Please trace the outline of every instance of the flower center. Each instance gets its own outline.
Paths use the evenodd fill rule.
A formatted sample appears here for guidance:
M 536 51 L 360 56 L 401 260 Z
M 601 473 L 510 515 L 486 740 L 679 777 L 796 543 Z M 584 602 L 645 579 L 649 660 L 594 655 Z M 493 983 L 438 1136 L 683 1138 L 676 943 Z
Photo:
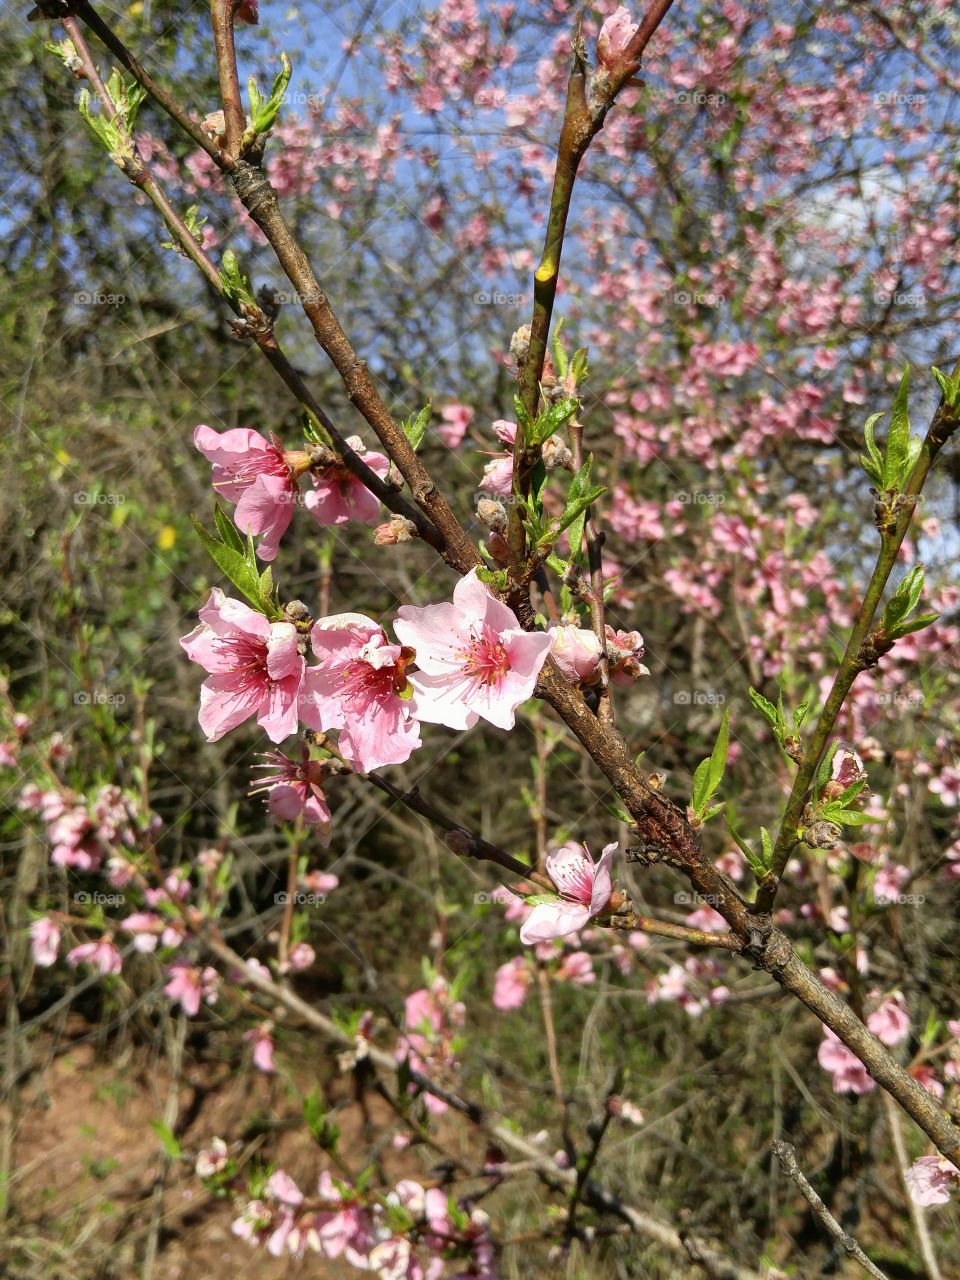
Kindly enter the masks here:
M 272 683 L 267 667 L 267 644 L 261 639 L 245 636 L 217 637 L 216 645 L 229 656 L 231 663 L 230 672 L 239 678 L 243 685 Z
M 272 445 L 265 450 L 251 450 L 236 462 L 225 468 L 225 479 L 220 481 L 220 485 L 227 483 L 247 486 L 253 483 L 258 475 L 265 474 L 280 476 L 286 479 L 290 478 L 291 471 L 280 449 Z
M 489 627 L 485 627 L 480 635 L 472 634 L 471 643 L 456 653 L 462 662 L 465 670 L 480 684 L 490 686 L 497 685 L 510 670 L 509 654 L 502 640 Z

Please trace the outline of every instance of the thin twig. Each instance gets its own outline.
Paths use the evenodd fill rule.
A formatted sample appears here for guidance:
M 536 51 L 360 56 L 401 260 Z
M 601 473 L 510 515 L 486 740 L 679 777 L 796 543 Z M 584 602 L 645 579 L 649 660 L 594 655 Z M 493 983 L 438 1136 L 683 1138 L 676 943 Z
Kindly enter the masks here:
M 910 1194 L 906 1179 L 906 1174 L 911 1164 L 904 1140 L 899 1112 L 889 1095 L 884 1094 L 882 1099 L 886 1121 L 893 1145 L 901 1184 L 917 1240 L 922 1261 L 928 1280 L 941 1280 L 941 1274 L 926 1221 L 924 1208 L 916 1203 Z
M 837 1243 L 862 1266 L 865 1271 L 876 1280 L 890 1280 L 867 1256 L 854 1238 L 846 1232 L 805 1177 L 796 1160 L 795 1149 L 791 1144 L 778 1139 L 773 1142 L 773 1150 L 784 1172 L 796 1185 L 814 1212 Z

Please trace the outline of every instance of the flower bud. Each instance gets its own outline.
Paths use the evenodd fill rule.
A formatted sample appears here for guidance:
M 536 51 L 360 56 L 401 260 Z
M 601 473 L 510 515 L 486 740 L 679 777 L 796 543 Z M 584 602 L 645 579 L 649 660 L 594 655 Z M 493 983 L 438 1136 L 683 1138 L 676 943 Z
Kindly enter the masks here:
M 809 847 L 829 850 L 835 848 L 840 842 L 842 833 L 840 828 L 834 823 L 824 820 L 817 820 L 802 830 L 802 839 Z
M 508 527 L 508 520 L 506 510 L 503 504 L 495 499 L 482 498 L 478 501 L 476 513 L 481 522 L 495 533 L 505 534 Z
M 559 467 L 572 468 L 572 455 L 570 450 L 558 435 L 553 435 L 544 442 L 542 449 L 542 456 L 545 467 L 549 470 Z
M 216 141 L 220 141 L 224 138 L 225 132 L 225 125 L 224 112 L 220 110 L 207 115 L 201 123 L 201 127 L 203 131 Z
M 379 526 L 375 530 L 374 541 L 377 546 L 392 545 L 409 542 L 418 536 L 416 524 L 401 515 L 394 515 L 389 521 Z
M 290 450 L 283 453 L 284 462 L 289 468 L 291 480 L 295 481 L 309 470 L 313 464 L 312 454 L 304 450 Z
M 831 778 L 823 787 L 821 795 L 824 800 L 836 800 L 851 786 L 866 779 L 866 771 L 861 757 L 851 744 L 841 739 L 831 761 Z
M 511 339 L 509 349 L 518 368 L 522 366 L 527 357 L 531 334 L 531 327 L 528 323 L 516 330 Z

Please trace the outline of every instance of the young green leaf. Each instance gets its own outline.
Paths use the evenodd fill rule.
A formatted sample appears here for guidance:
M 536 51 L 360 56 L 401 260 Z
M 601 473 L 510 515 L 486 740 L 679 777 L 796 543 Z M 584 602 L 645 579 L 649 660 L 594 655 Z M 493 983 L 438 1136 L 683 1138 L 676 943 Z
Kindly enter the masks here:
M 414 451 L 420 447 L 432 414 L 432 402 L 428 402 L 417 414 L 410 417 L 401 424 L 405 435 Z
M 909 375 L 909 365 L 906 364 L 892 410 L 887 436 L 886 450 L 883 463 L 882 488 L 886 490 L 899 488 L 907 464 L 910 439 L 910 423 L 908 409 Z
M 754 688 L 750 687 L 748 691 L 748 695 L 752 704 L 769 723 L 779 737 L 784 733 L 785 727 L 782 712 Z

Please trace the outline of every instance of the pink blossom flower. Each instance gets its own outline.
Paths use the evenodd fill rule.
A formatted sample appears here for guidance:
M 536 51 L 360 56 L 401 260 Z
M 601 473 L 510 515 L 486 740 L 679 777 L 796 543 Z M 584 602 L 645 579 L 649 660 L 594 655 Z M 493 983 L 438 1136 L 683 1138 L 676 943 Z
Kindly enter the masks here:
M 507 1011 L 520 1007 L 525 1001 L 532 979 L 532 973 L 524 957 L 518 956 L 502 965 L 497 970 L 495 975 L 492 1002 L 495 1008 L 502 1011 Z
M 474 417 L 474 411 L 471 407 L 458 403 L 452 403 L 445 406 L 440 412 L 444 424 L 437 428 L 437 435 L 448 448 L 455 448 L 460 445 Z
M 559 893 L 557 900 L 537 903 L 520 931 L 521 941 L 528 945 L 565 936 L 580 929 L 607 906 L 612 893 L 611 862 L 617 843 L 611 843 L 604 848 L 599 862 L 594 865 L 585 846 L 569 844 L 551 850 L 546 857 L 546 871 Z
M 263 1023 L 248 1031 L 244 1035 L 244 1040 L 252 1043 L 253 1047 L 252 1061 L 255 1067 L 266 1074 L 275 1072 L 274 1055 L 274 1045 L 270 1023 Z
M 590 954 L 582 950 L 571 952 L 563 957 L 556 973 L 557 981 L 567 981 L 583 986 L 592 984 L 596 979 Z
M 457 583 L 452 602 L 420 608 L 401 606 L 393 627 L 400 641 L 415 651 L 418 670 L 412 678 L 418 718 L 456 729 L 471 728 L 480 717 L 504 729 L 514 728 L 516 708 L 531 696 L 552 641 L 548 634 L 523 632 L 514 613 L 483 586 L 474 569 Z
M 368 1255 L 374 1242 L 373 1228 L 368 1216 L 359 1204 L 345 1199 L 328 1170 L 322 1170 L 318 1182 L 318 1195 L 328 1205 L 342 1206 L 335 1209 L 324 1209 L 316 1215 L 316 1229 L 321 1254 L 332 1260 L 341 1256 L 354 1267 L 369 1270 Z
M 338 463 L 326 468 L 321 474 L 312 473 L 313 489 L 306 492 L 303 499 L 304 506 L 322 526 L 345 524 L 351 520 L 375 526 L 380 520 L 380 499 L 343 465 Z M 366 453 L 365 447 L 359 437 L 351 437 L 346 441 L 356 453 L 360 454 L 368 467 L 382 479 L 386 479 L 390 466 L 389 459 L 379 453 Z
M 168 967 L 168 981 L 164 988 L 165 995 L 171 1000 L 179 1003 L 184 1013 L 189 1017 L 195 1017 L 199 1011 L 201 1001 L 211 1004 L 215 1003 L 218 976 L 215 970 L 208 966 L 202 969 L 183 963 L 178 963 Z
M 301 883 L 306 891 L 320 895 L 327 895 L 339 886 L 339 879 L 335 874 L 313 870 L 302 877 Z
M 298 942 L 291 948 L 288 957 L 289 967 L 295 971 L 301 971 L 310 968 L 315 961 L 316 957 L 314 949 L 308 942 Z
M 907 1172 L 905 1176 L 906 1185 L 911 1198 L 915 1204 L 926 1207 L 948 1202 L 960 1176 L 960 1170 L 943 1156 L 932 1155 L 918 1158 Z
M 932 1095 L 939 1100 L 943 1098 L 945 1093 L 944 1085 L 937 1077 L 933 1069 L 925 1064 L 917 1064 L 909 1068 L 908 1073 Z M 945 1069 L 945 1074 L 949 1075 Z M 945 1065 L 949 1067 L 949 1063 Z
M 205 425 L 199 425 L 194 432 L 194 445 L 213 466 L 213 486 L 225 500 L 236 504 L 234 519 L 239 530 L 263 539 L 258 546 L 258 554 L 265 562 L 276 558 L 280 540 L 290 523 L 299 491 L 295 478 L 309 466 L 309 457 L 305 452 L 286 453 L 276 436 L 269 441 L 256 431 L 239 427 L 220 433 Z
M 251 794 L 267 791 L 267 802 L 271 815 L 279 822 L 292 822 L 302 816 L 304 822 L 319 828 L 320 841 L 325 844 L 329 841 L 331 815 L 322 787 L 326 772 L 322 761 L 311 761 L 308 748 L 304 747 L 301 760 L 297 761 L 278 751 L 261 753 L 265 763 L 252 767 L 274 771 L 256 780 L 256 786 L 251 789 Z
M 41 967 L 50 967 L 57 959 L 61 937 L 61 931 L 58 925 L 48 917 L 41 917 L 31 924 L 29 930 L 30 942 L 32 954 L 35 964 Z
M 868 1029 L 884 1044 L 891 1047 L 897 1045 L 910 1033 L 910 1017 L 902 996 L 899 992 L 884 1000 L 867 1018 Z
M 640 660 L 644 655 L 644 642 L 639 632 L 631 631 L 615 630 L 608 624 L 606 628 L 607 653 L 613 681 L 619 685 L 629 685 L 642 676 L 649 675 L 649 670 Z
M 911 873 L 908 867 L 898 864 L 888 862 L 880 866 L 873 883 L 873 891 L 874 901 L 878 904 L 896 903 L 900 895 L 903 886 L 909 878 Z
M 633 23 L 629 10 L 621 6 L 603 22 L 598 36 L 597 55 L 599 65 L 607 69 L 615 65 L 638 29 L 637 24 Z
M 69 951 L 66 958 L 68 964 L 73 968 L 82 963 L 87 963 L 102 975 L 119 974 L 122 968 L 122 958 L 117 948 L 109 938 L 103 938 L 97 941 L 80 944 Z
M 486 464 L 483 477 L 480 483 L 480 489 L 503 496 L 512 494 L 513 453 L 518 425 L 504 420 L 498 420 L 492 424 L 495 433 L 500 441 L 508 447 L 506 451 L 489 455 L 492 460 Z
M 413 653 L 389 641 L 381 626 L 363 615 L 347 613 L 318 620 L 311 631 L 311 643 L 319 665 L 308 668 L 300 716 L 309 727 L 322 731 L 340 728 L 339 751 L 364 774 L 384 765 L 404 763 L 420 745 L 419 725 L 414 717 L 406 671 Z
M 198 612 L 202 623 L 180 641 L 189 658 L 211 674 L 201 687 L 199 722 L 209 741 L 216 741 L 253 715 L 273 742 L 278 743 L 297 730 L 297 704 L 305 668 L 295 627 L 289 622 L 271 622 L 242 602 L 226 597 L 219 588 L 214 588 L 206 605 Z
M 548 633 L 551 637 L 551 654 L 564 676 L 573 683 L 590 683 L 598 674 L 601 652 L 600 641 L 595 632 L 572 625 L 556 625 L 549 628 Z
M 195 1162 L 194 1171 L 199 1178 L 208 1178 L 213 1177 L 225 1170 L 229 1161 L 227 1145 L 223 1139 L 216 1137 L 211 1140 L 210 1146 L 201 1150 L 198 1154 Z
M 824 1027 L 825 1038 L 821 1043 L 818 1052 L 818 1061 L 823 1068 L 833 1075 L 832 1085 L 835 1093 L 844 1093 L 865 1094 L 875 1089 L 875 1083 L 860 1060 L 849 1050 L 829 1028 Z
M 150 953 L 156 950 L 160 936 L 164 930 L 164 920 L 159 914 L 152 912 L 135 912 L 125 918 L 121 926 L 124 931 L 133 935 L 134 946 L 137 951 L 144 953 Z

